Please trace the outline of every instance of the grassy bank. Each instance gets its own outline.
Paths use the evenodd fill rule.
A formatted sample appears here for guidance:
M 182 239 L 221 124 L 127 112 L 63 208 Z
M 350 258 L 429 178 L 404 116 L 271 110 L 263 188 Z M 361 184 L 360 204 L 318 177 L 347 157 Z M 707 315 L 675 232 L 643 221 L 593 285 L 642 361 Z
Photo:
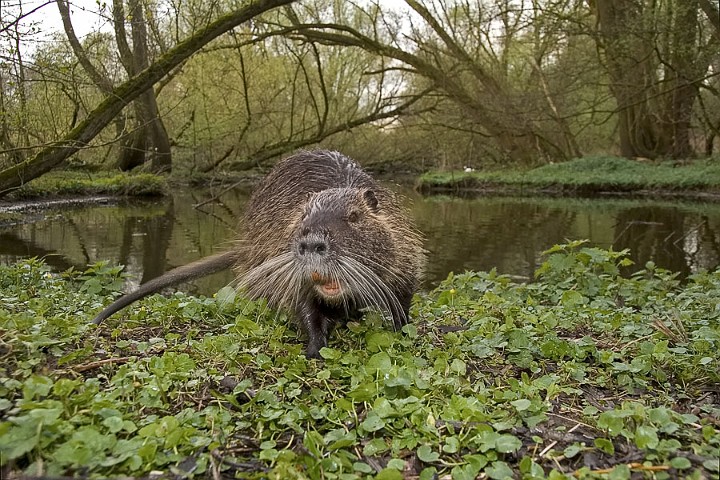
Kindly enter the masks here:
M 112 172 L 99 172 L 87 173 L 76 171 L 55 171 L 42 176 L 25 185 L 3 199 L 14 201 L 32 199 L 46 199 L 59 197 L 108 195 L 113 196 L 154 196 L 165 195 L 167 191 L 166 181 L 163 177 L 147 173 L 135 174 Z
M 519 193 L 595 194 L 606 193 L 652 193 L 661 194 L 704 193 L 720 194 L 720 160 L 700 160 L 684 164 L 672 162 L 653 163 L 637 161 L 614 157 L 587 157 L 567 162 L 547 165 L 529 170 L 507 169 L 500 171 L 448 172 L 430 172 L 422 175 L 418 182 L 418 189 L 423 193 L 469 191 L 500 190 Z
M 396 335 L 381 327 L 382 320 L 375 313 L 334 336 L 321 361 L 306 361 L 297 333 L 282 316 L 223 289 L 216 298 L 152 297 L 98 328 L 86 324 L 120 285 L 120 269 L 98 264 L 86 271 L 54 275 L 39 261 L 0 268 L 0 457 L 5 475 L 145 476 L 158 471 L 166 478 L 297 478 L 352 479 L 451 478 L 543 478 L 717 478 L 720 468 L 720 309 L 720 272 L 698 274 L 681 286 L 669 272 L 649 268 L 629 279 L 618 276 L 618 268 L 629 261 L 621 254 L 573 244 L 552 248 L 532 285 L 519 284 L 490 272 L 451 276 L 435 291 L 418 296 L 412 310 L 413 323 Z
M 508 167 L 502 170 L 463 172 L 427 172 L 417 180 L 416 188 L 422 193 L 495 192 L 518 194 L 550 194 L 588 195 L 606 193 L 629 193 L 667 195 L 698 195 L 705 194 L 720 197 L 720 160 L 706 159 L 682 164 L 675 162 L 649 163 L 614 157 L 588 157 L 567 162 L 548 165 L 529 170 Z M 238 174 L 201 174 L 192 178 L 173 177 L 169 179 L 151 174 L 129 174 L 113 172 L 81 172 L 75 170 L 52 172 L 33 181 L 7 196 L 7 200 L 18 200 L 97 195 L 128 196 L 150 196 L 167 194 L 168 182 L 197 185 L 210 185 L 218 182 L 251 184 L 261 177 L 245 172 Z M 390 176 L 389 180 L 398 181 L 397 176 Z

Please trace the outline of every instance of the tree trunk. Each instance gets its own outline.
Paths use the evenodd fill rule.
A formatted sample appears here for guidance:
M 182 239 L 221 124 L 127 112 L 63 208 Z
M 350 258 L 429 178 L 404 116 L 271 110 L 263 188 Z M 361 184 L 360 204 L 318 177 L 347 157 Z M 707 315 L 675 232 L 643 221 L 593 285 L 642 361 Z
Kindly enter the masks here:
M 117 161 L 116 166 L 120 171 L 129 171 L 141 165 L 145 162 L 145 154 L 147 150 L 147 144 L 146 137 L 134 130 L 132 133 L 126 133 L 122 141 L 122 149 Z M 135 115 L 137 119 L 138 115 L 138 107 L 135 103 Z M 143 133 L 141 128 L 140 133 Z
M 62 139 L 44 149 L 28 160 L 0 171 L 0 197 L 29 181 L 53 169 L 79 150 L 84 147 L 112 121 L 128 103 L 134 100 L 194 53 L 218 36 L 266 11 L 279 6 L 290 4 L 293 0 L 258 0 L 240 9 L 223 16 L 197 33 L 179 44 L 142 72 L 120 85 L 77 126 Z
M 654 83 L 651 79 L 653 69 L 651 59 L 653 58 L 652 45 L 643 38 L 642 32 L 644 23 L 642 7 L 642 1 L 628 0 L 596 0 L 595 5 L 601 47 L 604 51 L 611 83 L 610 89 L 617 102 L 620 154 L 627 158 L 640 157 L 656 158 L 657 135 L 649 115 L 647 101 L 651 93 L 648 89 Z
M 713 33 L 717 40 L 720 40 L 720 6 L 714 4 L 709 0 L 698 0 L 699 6 L 703 11 L 707 17 L 711 24 L 713 28 Z
M 693 106 L 698 94 L 698 85 L 708 65 L 699 53 L 697 17 L 698 13 L 698 0 L 678 0 L 670 4 L 665 11 L 656 11 L 642 0 L 597 0 L 593 3 L 598 21 L 598 44 L 604 52 L 611 81 L 610 89 L 616 100 L 619 118 L 618 124 L 621 155 L 629 158 L 638 157 L 656 158 L 660 157 L 687 158 L 694 154 L 690 141 L 690 126 Z
M 673 38 L 672 67 L 666 76 L 670 81 L 671 93 L 668 100 L 665 130 L 667 138 L 672 139 L 668 153 L 670 157 L 682 159 L 694 156 L 694 151 L 690 143 L 690 131 L 693 106 L 699 92 L 698 78 L 702 76 L 704 72 L 696 72 L 697 66 L 694 60 L 694 50 L 696 43 L 698 4 L 698 0 L 686 0 L 677 3 L 673 27 L 672 40 Z
M 8 157 L 13 164 L 17 164 L 23 161 L 24 157 L 21 150 L 17 148 L 10 135 L 11 130 L 6 118 L 8 117 L 5 107 L 5 95 L 6 87 L 2 71 L 0 71 L 0 146 L 8 152 Z
M 55 0 L 63 23 L 66 36 L 78 61 L 95 85 L 103 94 L 107 95 L 111 93 L 113 89 L 113 84 L 112 80 L 93 65 L 78 38 L 75 32 L 70 15 L 69 3 L 65 0 Z M 132 139 L 125 138 L 126 119 L 124 113 L 120 112 L 114 120 L 116 134 L 115 138 L 120 144 L 120 148 L 118 152 L 118 163 L 128 153 L 132 153 L 131 147 Z M 129 78 L 133 76 L 135 72 L 129 75 Z
M 123 171 L 128 171 L 150 160 L 149 170 L 158 173 L 171 171 L 172 161 L 170 142 L 165 126 L 160 116 L 155 93 L 153 89 L 149 89 L 134 101 L 135 120 L 136 124 L 127 142 L 132 147 L 124 149 L 122 154 L 118 160 L 117 167 Z M 132 0 L 128 3 L 130 10 L 132 45 L 132 51 L 128 46 L 124 24 L 125 19 L 122 0 L 115 0 L 113 11 L 117 44 L 123 60 L 123 64 L 129 76 L 133 76 L 138 72 L 144 70 L 149 65 L 149 55 L 147 43 L 147 28 L 145 14 L 143 7 L 143 0 Z
M 157 173 L 171 171 L 172 161 L 170 143 L 166 129 L 160 116 L 154 89 L 147 89 L 135 102 L 138 114 L 137 120 L 141 128 L 135 131 L 135 135 L 140 135 L 146 138 L 146 161 L 150 160 L 150 170 Z M 147 25 L 142 0 L 130 0 L 131 9 L 134 66 L 137 72 L 143 70 L 149 66 L 149 56 L 147 42 Z

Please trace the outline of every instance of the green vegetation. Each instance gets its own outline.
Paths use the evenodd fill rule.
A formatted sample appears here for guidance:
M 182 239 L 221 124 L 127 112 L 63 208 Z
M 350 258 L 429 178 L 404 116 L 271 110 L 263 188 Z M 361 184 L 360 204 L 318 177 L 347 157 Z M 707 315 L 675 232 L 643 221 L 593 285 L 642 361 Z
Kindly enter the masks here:
M 712 159 L 700 160 L 681 165 L 676 162 L 646 163 L 615 157 L 585 157 L 566 162 L 547 165 L 529 170 L 518 170 L 459 172 L 432 172 L 424 174 L 419 181 L 418 187 L 422 192 L 494 189 L 500 188 L 504 189 L 534 191 L 553 191 L 567 193 L 635 192 L 642 190 L 672 192 L 693 192 L 701 191 L 720 192 L 720 162 Z
M 705 192 L 720 193 L 720 162 L 713 159 L 698 160 L 683 165 L 676 162 L 644 163 L 617 157 L 586 157 L 566 162 L 541 166 L 530 170 L 511 169 L 487 171 L 459 172 L 455 171 L 445 172 L 435 171 L 423 174 L 418 181 L 417 187 L 422 193 L 494 190 L 532 193 L 536 192 L 575 193 L 625 192 L 680 193 Z M 149 196 L 166 194 L 168 182 L 163 177 L 147 173 L 137 174 L 98 172 L 90 174 L 73 171 L 56 171 L 20 188 L 11 197 L 15 199 L 42 198 L 52 196 L 87 195 Z M 195 174 L 191 177 L 174 176 L 175 181 L 190 182 L 197 184 L 210 183 L 218 179 L 206 174 Z M 221 176 L 223 181 L 243 181 L 252 182 L 253 173 Z
M 263 167 L 294 150 L 320 145 L 345 152 L 363 164 L 374 164 L 387 171 L 457 170 L 470 163 L 479 168 L 536 165 L 542 162 L 567 160 L 601 152 L 636 158 L 683 160 L 717 153 L 720 121 L 720 90 L 717 7 L 714 0 L 662 0 L 632 0 L 528 2 L 513 0 L 362 2 L 275 0 L 164 3 L 148 0 L 97 2 L 80 14 L 63 1 L 36 5 L 30 0 L 15 0 L 4 8 L 0 25 L 0 197 L 73 159 L 100 169 L 130 171 L 142 164 L 145 171 L 205 173 Z M 53 33 L 46 22 L 48 9 L 62 15 L 62 32 Z
M 348 323 L 348 332 L 334 336 L 322 362 L 306 360 L 295 330 L 288 326 L 285 316 L 243 299 L 227 287 L 214 298 L 153 296 L 98 328 L 86 324 L 122 285 L 121 268 L 98 264 L 83 272 L 53 273 L 36 259 L 0 269 L 0 452 L 4 469 L 36 475 L 146 476 L 155 470 L 178 476 L 264 478 L 433 478 L 434 473 L 472 480 L 481 472 L 491 479 L 513 478 L 715 478 L 720 470 L 720 402 L 716 388 L 720 380 L 720 272 L 695 274 L 682 286 L 673 274 L 650 265 L 630 278 L 620 277 L 619 270 L 630 262 L 625 253 L 589 248 L 577 242 L 550 249 L 534 283 L 521 285 L 493 272 L 452 275 L 434 291 L 417 299 L 411 312 L 415 321 L 398 334 L 385 330 L 377 314 L 368 313 L 363 323 Z
M 154 196 L 165 195 L 167 191 L 166 180 L 158 175 L 146 173 L 137 174 L 101 172 L 94 172 L 90 174 L 73 171 L 55 171 L 21 187 L 12 194 L 11 198 L 17 200 L 22 199 L 67 196 L 83 196 L 102 195 L 125 196 Z

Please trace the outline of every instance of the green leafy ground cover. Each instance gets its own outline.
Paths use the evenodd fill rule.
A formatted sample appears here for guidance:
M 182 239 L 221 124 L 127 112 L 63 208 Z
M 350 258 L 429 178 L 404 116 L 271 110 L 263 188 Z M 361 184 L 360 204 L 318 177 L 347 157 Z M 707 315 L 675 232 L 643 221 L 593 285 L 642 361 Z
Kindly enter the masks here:
M 495 189 L 510 189 L 536 191 L 556 191 L 562 193 L 637 192 L 642 190 L 673 192 L 720 192 L 720 162 L 716 159 L 697 160 L 686 164 L 680 164 L 673 162 L 649 163 L 615 157 L 585 157 L 566 162 L 546 165 L 529 170 L 510 169 L 493 171 L 455 172 L 430 172 L 421 176 L 417 188 L 423 192 Z
M 160 476 L 167 478 L 310 478 L 343 479 L 606 478 L 717 478 L 720 473 L 720 272 L 695 274 L 682 285 L 673 274 L 651 266 L 627 279 L 618 273 L 629 261 L 624 254 L 592 248 L 577 242 L 550 249 L 534 283 L 519 284 L 493 272 L 451 276 L 434 291 L 417 297 L 411 313 L 415 321 L 400 333 L 386 331 L 378 314 L 368 313 L 363 322 L 340 327 L 320 361 L 304 359 L 302 343 L 284 316 L 238 297 L 228 287 L 215 298 L 195 298 L 180 294 L 151 297 L 98 328 L 87 323 L 122 285 L 121 268 L 96 265 L 83 272 L 52 273 L 38 260 L 0 268 L 0 455 L 4 475 Z

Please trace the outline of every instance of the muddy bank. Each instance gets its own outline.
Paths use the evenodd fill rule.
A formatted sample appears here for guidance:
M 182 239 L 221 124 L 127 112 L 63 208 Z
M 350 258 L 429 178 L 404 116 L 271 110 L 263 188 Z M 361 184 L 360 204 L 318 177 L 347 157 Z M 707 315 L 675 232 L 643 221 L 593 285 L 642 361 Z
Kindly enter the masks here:
M 435 182 L 424 180 L 418 181 L 415 186 L 416 191 L 423 195 L 451 195 L 466 198 L 472 198 L 486 196 L 541 196 L 591 198 L 606 197 L 670 199 L 674 198 L 715 202 L 720 201 L 720 188 L 687 189 L 679 188 L 646 188 L 621 185 L 609 185 L 605 184 L 589 185 L 545 185 L 541 186 L 530 184 L 511 184 L 496 182 L 489 182 L 469 177 L 465 177 L 454 181 Z
M 80 206 L 84 206 L 90 204 L 104 204 L 117 203 L 121 198 L 110 195 L 101 195 L 99 196 L 62 198 L 48 199 L 27 200 L 12 202 L 0 202 L 0 213 L 10 213 L 14 212 L 19 213 L 23 212 L 43 210 L 53 208 L 59 208 Z
M 58 210 L 82 208 L 90 206 L 106 205 L 109 206 L 116 205 L 122 202 L 127 202 L 128 198 L 109 195 L 96 195 L 94 196 L 27 200 L 23 200 L 11 202 L 4 202 L 0 201 L 0 227 L 31 223 L 43 220 L 49 216 L 58 214 Z

